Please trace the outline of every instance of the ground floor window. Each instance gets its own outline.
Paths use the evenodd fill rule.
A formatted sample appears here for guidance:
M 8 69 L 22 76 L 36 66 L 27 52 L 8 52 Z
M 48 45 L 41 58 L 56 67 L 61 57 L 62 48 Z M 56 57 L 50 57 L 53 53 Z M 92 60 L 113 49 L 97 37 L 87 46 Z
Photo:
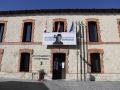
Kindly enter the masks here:
M 29 72 L 29 68 L 30 60 L 30 53 L 21 53 L 20 64 L 20 72 Z
M 101 72 L 101 68 L 100 57 L 100 53 L 92 53 L 90 54 L 91 66 L 91 73 L 100 73 Z
M 104 54 L 103 49 L 89 49 L 88 52 L 88 58 L 89 56 L 88 61 L 88 72 L 91 73 L 103 73 L 104 68 L 103 63 L 103 52 Z

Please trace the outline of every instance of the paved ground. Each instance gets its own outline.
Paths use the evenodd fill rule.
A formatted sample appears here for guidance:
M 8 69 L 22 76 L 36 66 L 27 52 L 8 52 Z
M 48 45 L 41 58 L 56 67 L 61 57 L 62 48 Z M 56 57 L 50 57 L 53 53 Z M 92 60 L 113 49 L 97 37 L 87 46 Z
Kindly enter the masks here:
M 46 87 L 49 87 L 50 90 L 120 90 L 120 82 L 114 81 L 116 82 L 92 82 L 88 81 L 88 82 L 74 81 L 65 81 L 59 80 L 61 81 L 48 81 L 44 83 L 48 86 Z
M 43 83 L 37 82 L 27 82 L 13 81 L 8 81 L 6 82 L 0 82 L 0 90 L 49 90 L 47 86 Z
M 47 80 L 43 82 L 45 83 L 41 83 L 37 81 L 25 80 L 27 81 L 23 80 L 19 81 L 20 80 L 9 81 L 11 80 L 6 81 L 8 80 L 0 80 L 0 90 L 120 90 L 120 82 L 115 81 L 113 82 L 93 82 L 87 81 L 89 82 L 74 81 L 58 80 Z

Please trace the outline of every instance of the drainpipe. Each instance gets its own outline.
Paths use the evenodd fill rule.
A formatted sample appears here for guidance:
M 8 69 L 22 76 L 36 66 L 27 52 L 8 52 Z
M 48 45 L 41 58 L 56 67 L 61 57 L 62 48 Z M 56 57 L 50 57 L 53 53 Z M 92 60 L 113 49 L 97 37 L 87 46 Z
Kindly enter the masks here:
M 85 56 L 86 58 L 85 51 L 85 37 L 84 33 L 85 35 L 84 30 L 84 25 L 82 21 L 81 23 L 82 28 L 82 32 L 83 38 L 82 36 L 83 41 L 82 39 L 83 43 L 82 42 L 83 46 L 82 44 L 83 48 L 83 58 L 82 56 L 83 62 L 83 66 L 84 70 L 83 73 L 84 77 L 84 81 L 86 81 L 86 77 L 85 72 L 86 68 L 85 67 Z

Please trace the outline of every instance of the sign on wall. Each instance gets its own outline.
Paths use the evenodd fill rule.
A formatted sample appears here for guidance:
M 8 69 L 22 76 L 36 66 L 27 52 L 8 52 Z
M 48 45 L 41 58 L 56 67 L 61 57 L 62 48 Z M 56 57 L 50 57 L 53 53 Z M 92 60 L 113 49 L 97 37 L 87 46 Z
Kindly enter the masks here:
M 59 33 L 61 32 L 54 32 L 50 33 L 52 32 L 49 33 L 45 32 L 47 33 L 43 33 L 43 44 L 48 45 L 76 45 L 76 33 L 65 32 Z
M 32 55 L 33 58 L 39 60 L 50 60 L 48 59 L 52 56 L 48 55 Z

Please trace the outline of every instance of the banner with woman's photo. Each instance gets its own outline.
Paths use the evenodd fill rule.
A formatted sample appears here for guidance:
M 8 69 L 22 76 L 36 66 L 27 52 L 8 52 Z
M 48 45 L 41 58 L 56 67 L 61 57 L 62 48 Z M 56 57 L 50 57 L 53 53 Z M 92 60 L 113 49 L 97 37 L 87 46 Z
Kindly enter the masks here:
M 64 32 L 61 33 L 57 32 L 53 32 L 51 33 L 43 33 L 43 44 L 46 45 L 76 45 L 76 33 Z

